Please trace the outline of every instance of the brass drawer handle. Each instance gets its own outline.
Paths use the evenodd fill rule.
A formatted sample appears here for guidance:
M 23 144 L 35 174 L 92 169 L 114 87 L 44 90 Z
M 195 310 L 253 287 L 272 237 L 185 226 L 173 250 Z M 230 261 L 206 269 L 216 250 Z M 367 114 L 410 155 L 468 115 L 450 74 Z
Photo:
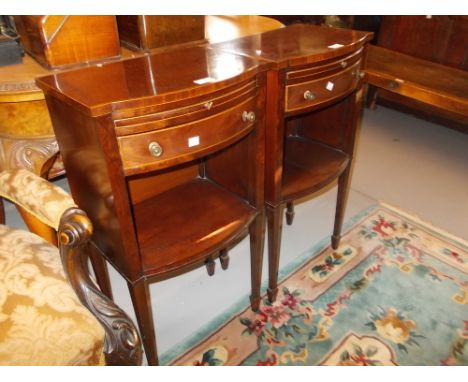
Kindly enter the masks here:
M 306 91 L 305 91 L 303 96 L 305 100 L 311 101 L 315 99 L 316 98 L 315 94 L 308 90 Z
M 155 157 L 159 157 L 163 154 L 163 150 L 159 143 L 155 142 L 151 142 L 148 147 L 150 154 Z
M 242 118 L 243 122 L 248 122 L 252 123 L 255 122 L 256 118 L 255 113 L 252 111 L 249 112 L 245 111 L 242 114 Z

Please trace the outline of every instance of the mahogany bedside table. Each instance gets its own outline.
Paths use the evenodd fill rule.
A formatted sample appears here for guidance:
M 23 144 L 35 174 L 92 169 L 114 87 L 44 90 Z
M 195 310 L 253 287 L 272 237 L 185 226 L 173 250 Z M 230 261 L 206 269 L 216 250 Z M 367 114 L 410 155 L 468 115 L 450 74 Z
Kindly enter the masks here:
M 283 210 L 287 207 L 286 218 L 288 224 L 292 224 L 294 213 L 293 204 L 295 200 L 320 190 L 338 178 L 338 193 L 332 243 L 335 250 L 339 244 L 343 217 L 350 180 L 350 171 L 354 148 L 355 134 L 361 112 L 363 64 L 366 44 L 372 37 L 372 33 L 297 24 L 292 26 L 213 45 L 218 49 L 260 59 L 270 63 L 272 68 L 267 75 L 266 154 L 265 183 L 265 202 L 268 225 L 269 267 L 269 281 L 268 296 L 270 301 L 276 300 Z
M 150 366 L 158 363 L 149 287 L 149 283 L 180 274 L 206 263 L 210 274 L 213 270 L 214 259 L 220 255 L 223 268 L 228 267 L 225 248 L 247 230 L 250 234 L 251 254 L 251 306 L 255 311 L 259 307 L 264 227 L 263 198 L 264 167 L 266 66 L 253 59 L 203 47 L 189 47 L 62 73 L 40 78 L 37 83 L 44 92 L 74 200 L 89 214 L 95 228 L 92 244 L 127 280 Z M 104 273 L 97 269 L 97 277 L 104 290 L 109 286 Z

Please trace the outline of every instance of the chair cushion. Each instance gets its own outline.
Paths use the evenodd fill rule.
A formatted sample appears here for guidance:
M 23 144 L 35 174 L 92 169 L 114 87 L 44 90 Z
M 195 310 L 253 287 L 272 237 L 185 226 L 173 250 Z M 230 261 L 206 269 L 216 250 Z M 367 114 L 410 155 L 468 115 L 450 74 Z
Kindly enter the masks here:
M 64 274 L 58 249 L 32 233 L 0 225 L 0 365 L 97 365 L 103 362 L 104 331 L 96 319 L 80 302 Z

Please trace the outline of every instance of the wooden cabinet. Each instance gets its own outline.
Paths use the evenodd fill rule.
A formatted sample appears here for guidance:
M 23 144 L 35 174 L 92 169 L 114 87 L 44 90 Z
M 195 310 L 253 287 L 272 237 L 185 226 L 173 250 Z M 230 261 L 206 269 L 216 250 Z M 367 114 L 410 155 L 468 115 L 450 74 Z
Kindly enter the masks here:
M 95 228 L 92 241 L 96 251 L 113 265 L 127 281 L 142 334 L 149 364 L 158 364 L 149 288 L 149 283 L 174 276 L 205 263 L 212 274 L 215 260 L 221 254 L 223 268 L 227 267 L 226 248 L 246 232 L 250 233 L 252 276 L 251 302 L 253 310 L 259 307 L 264 225 L 263 201 L 266 65 L 252 59 L 204 47 L 188 47 L 138 58 L 61 73 L 39 79 L 37 84 L 44 90 L 54 129 L 64 161 L 72 194 L 76 201 L 89 215 Z M 98 265 L 98 277 L 104 290 L 109 290 L 103 267 Z
M 350 178 L 350 170 L 353 157 L 355 135 L 361 112 L 362 88 L 362 68 L 365 55 L 366 44 L 372 37 L 372 33 L 297 24 L 281 29 L 242 38 L 215 46 L 226 51 L 259 58 L 271 65 L 267 82 L 267 108 L 265 190 L 265 203 L 268 225 L 269 269 L 269 280 L 268 295 L 271 302 L 277 297 L 277 284 L 283 212 L 287 207 L 286 218 L 288 224 L 292 224 L 294 215 L 293 202 L 299 198 L 314 193 L 338 178 L 338 194 L 335 222 L 331 246 L 336 249 L 339 244 L 343 218 Z

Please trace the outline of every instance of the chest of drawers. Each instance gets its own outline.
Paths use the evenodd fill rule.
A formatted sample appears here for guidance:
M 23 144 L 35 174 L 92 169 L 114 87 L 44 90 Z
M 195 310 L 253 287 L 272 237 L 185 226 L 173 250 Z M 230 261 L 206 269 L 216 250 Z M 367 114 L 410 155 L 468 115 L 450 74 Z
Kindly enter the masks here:
M 88 212 L 95 228 L 93 247 L 114 266 L 127 281 L 142 334 L 149 363 L 158 364 L 149 288 L 151 282 L 171 277 L 207 263 L 209 274 L 213 272 L 214 260 L 221 254 L 223 269 L 227 266 L 225 248 L 247 230 L 250 234 L 252 267 L 252 308 L 257 309 L 259 305 L 264 222 L 263 199 L 265 101 L 266 82 L 265 73 L 268 66 L 253 59 L 203 47 L 190 47 L 53 75 L 38 80 L 38 84 L 44 91 L 69 181 L 71 192 L 77 203 Z M 103 273 L 100 278 L 105 290 L 106 278 Z

